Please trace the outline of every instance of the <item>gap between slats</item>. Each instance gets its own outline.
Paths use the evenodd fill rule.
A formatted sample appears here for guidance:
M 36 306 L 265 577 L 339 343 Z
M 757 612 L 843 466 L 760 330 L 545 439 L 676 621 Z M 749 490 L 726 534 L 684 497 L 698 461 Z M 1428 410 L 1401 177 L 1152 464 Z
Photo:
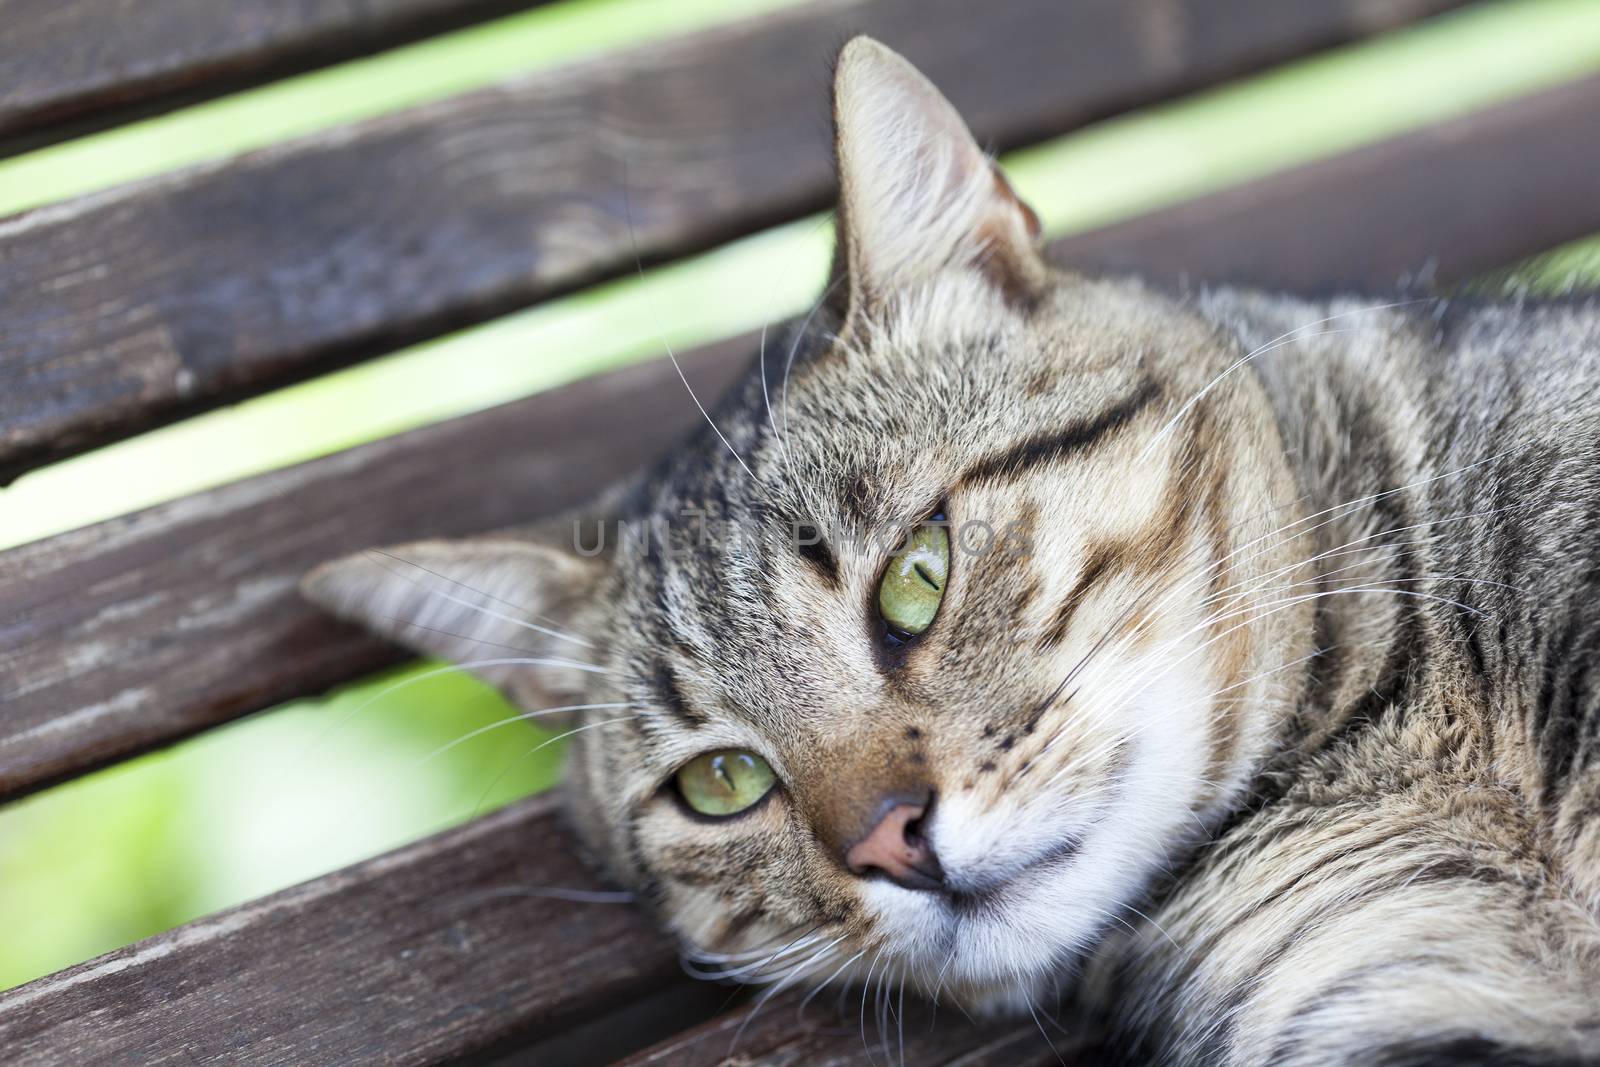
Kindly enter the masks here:
M 0 155 L 24 151 L 323 66 L 378 52 L 534 6 L 542 0 L 381 0 L 359 4 L 310 4 L 279 0 L 182 0 L 146 5 L 137 16 L 108 23 L 106 6 L 98 0 L 10 0 L 6 9 L 7 82 L 0 90 Z

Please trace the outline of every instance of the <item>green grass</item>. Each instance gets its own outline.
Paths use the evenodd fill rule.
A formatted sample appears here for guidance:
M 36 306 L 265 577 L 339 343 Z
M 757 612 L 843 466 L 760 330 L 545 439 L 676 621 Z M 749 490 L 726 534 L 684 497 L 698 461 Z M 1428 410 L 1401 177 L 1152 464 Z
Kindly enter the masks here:
M 322 701 L 300 701 L 21 802 L 0 812 L 0 914 L 15 918 L 0 941 L 0 987 L 22 981 L 205 913 L 351 862 L 550 784 L 558 773 L 558 746 L 527 754 L 548 735 L 515 721 L 425 763 L 423 757 L 456 737 L 509 715 L 500 698 L 461 675 L 430 676 L 418 667 L 363 683 Z M 830 242 L 821 218 L 803 220 L 696 258 L 431 342 L 36 472 L 0 494 L 0 547 L 21 542 L 534 392 L 582 375 L 755 326 L 805 306 L 823 274 Z M 1155 109 L 1117 119 L 1007 159 L 1017 183 L 1057 234 L 1090 227 L 1362 144 L 1600 68 L 1600 5 L 1588 0 L 1518 0 L 1480 7 Z M 664 31 L 774 6 L 774 1 L 589 0 L 559 5 L 0 163 L 0 213 L 39 205 L 422 102 Z M 1596 244 L 1567 249 L 1534 272 L 1552 284 L 1595 262 Z

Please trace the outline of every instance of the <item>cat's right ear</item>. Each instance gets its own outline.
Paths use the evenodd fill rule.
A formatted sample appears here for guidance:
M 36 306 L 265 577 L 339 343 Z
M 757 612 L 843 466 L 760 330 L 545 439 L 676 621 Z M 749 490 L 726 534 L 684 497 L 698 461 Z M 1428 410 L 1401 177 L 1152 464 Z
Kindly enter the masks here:
M 583 702 L 586 677 L 596 671 L 594 643 L 581 632 L 592 625 L 597 591 L 610 565 L 603 554 L 585 555 L 576 524 L 563 520 L 531 532 L 471 539 L 423 541 L 361 552 L 322 565 L 305 576 L 300 585 L 304 596 L 337 616 L 359 624 L 419 654 L 455 663 L 500 689 L 523 712 Z
M 1037 215 L 1016 194 L 1003 172 L 975 141 L 958 112 L 910 62 L 870 37 L 856 37 L 845 45 L 836 64 L 833 101 L 836 157 L 840 186 L 834 278 L 830 286 L 832 305 L 842 318 L 871 312 L 897 293 L 950 268 L 970 270 L 991 284 L 1001 296 L 1026 301 L 1047 283 L 1048 271 L 1039 247 L 1041 228 Z

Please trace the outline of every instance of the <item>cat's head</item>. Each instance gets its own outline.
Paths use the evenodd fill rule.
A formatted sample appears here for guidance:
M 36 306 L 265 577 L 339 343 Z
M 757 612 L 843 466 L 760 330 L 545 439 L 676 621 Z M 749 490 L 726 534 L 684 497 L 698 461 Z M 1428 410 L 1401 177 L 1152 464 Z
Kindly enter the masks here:
M 817 982 L 892 973 L 982 1007 L 1024 1003 L 1098 937 L 1241 794 L 1296 683 L 1277 670 L 1307 650 L 1307 624 L 1290 588 L 1299 576 L 1277 541 L 1252 539 L 1290 517 L 1280 507 L 1294 497 L 1263 397 L 1250 375 L 1221 375 L 1240 354 L 1234 342 L 1174 301 L 1127 282 L 1095 281 L 1049 268 L 1038 251 L 1038 222 L 935 89 L 900 56 L 859 38 L 840 55 L 834 97 L 841 193 L 836 276 L 813 315 L 767 352 L 696 437 L 590 518 L 477 540 L 415 544 L 335 562 L 306 580 L 311 597 L 425 653 L 472 665 L 530 712 L 553 707 L 576 726 L 567 785 L 586 841 L 618 880 L 636 889 L 696 955 L 737 975 Z

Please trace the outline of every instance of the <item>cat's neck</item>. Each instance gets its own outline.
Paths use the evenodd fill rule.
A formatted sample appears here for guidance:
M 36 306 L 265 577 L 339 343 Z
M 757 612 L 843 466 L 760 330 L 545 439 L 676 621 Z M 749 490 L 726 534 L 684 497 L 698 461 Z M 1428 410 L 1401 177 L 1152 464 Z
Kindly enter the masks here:
M 1315 596 L 1312 640 L 1316 655 L 1305 666 L 1314 682 L 1302 704 L 1283 724 L 1282 750 L 1288 753 L 1316 751 L 1353 722 L 1371 719 L 1383 706 L 1402 698 L 1416 635 L 1415 599 L 1411 594 L 1427 565 L 1416 531 L 1422 519 L 1415 494 L 1406 487 L 1427 478 L 1428 455 L 1417 432 L 1421 413 L 1410 405 L 1399 371 L 1413 360 L 1394 358 L 1397 349 L 1422 343 L 1392 302 L 1314 304 L 1256 293 L 1219 291 L 1201 298 L 1202 312 L 1237 339 L 1248 359 L 1233 372 L 1255 376 L 1265 390 L 1298 498 L 1282 501 L 1257 536 L 1282 537 L 1305 566 L 1287 595 Z

